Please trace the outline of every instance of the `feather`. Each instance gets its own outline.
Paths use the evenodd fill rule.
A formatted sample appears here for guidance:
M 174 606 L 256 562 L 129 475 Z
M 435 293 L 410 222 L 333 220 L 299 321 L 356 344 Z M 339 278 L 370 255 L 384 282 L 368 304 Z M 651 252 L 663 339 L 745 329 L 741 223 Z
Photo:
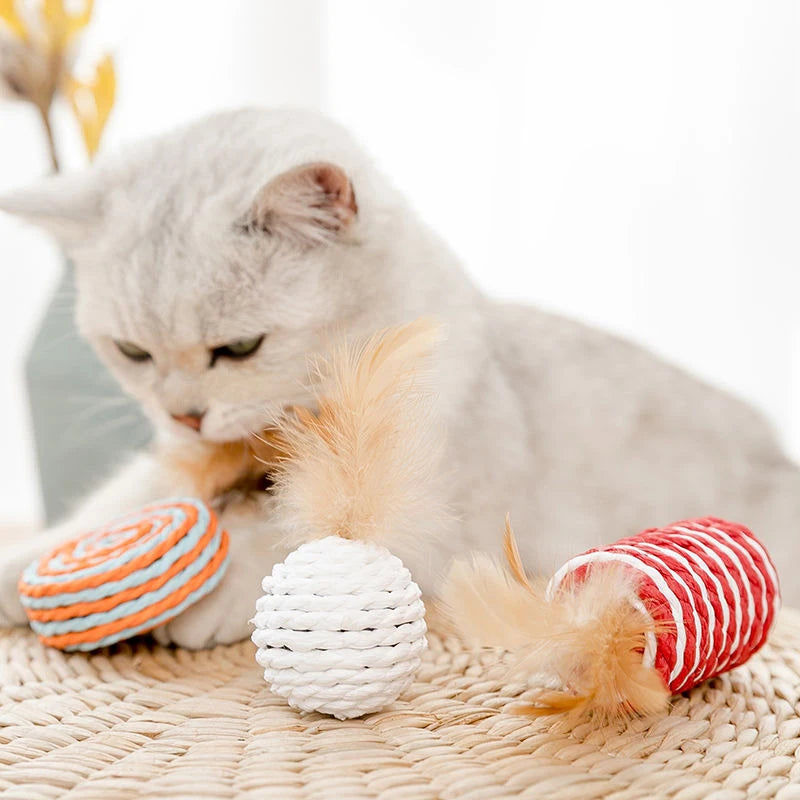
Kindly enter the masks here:
M 658 632 L 657 626 L 638 601 L 635 573 L 618 565 L 604 564 L 594 565 L 581 581 L 565 580 L 551 600 L 546 599 L 545 581 L 529 581 L 523 568 L 512 530 L 507 520 L 505 547 L 510 573 L 486 555 L 467 562 L 456 562 L 449 571 L 441 598 L 454 625 L 466 639 L 483 646 L 500 646 L 514 652 L 513 673 L 544 674 L 560 681 L 562 690 L 541 690 L 530 703 L 516 708 L 514 712 L 535 716 L 568 712 L 576 718 L 591 717 L 601 723 L 638 714 L 646 715 L 666 709 L 670 694 L 657 670 L 642 663 L 647 634 Z
M 287 457 L 281 460 L 274 477 L 281 521 L 287 533 L 287 543 L 294 544 L 335 534 L 350 539 L 377 540 L 390 535 L 393 541 L 426 535 L 437 525 L 441 514 L 435 477 L 442 446 L 433 421 L 434 393 L 431 383 L 431 364 L 435 347 L 441 337 L 441 327 L 423 319 L 382 331 L 359 347 L 343 343 L 316 367 L 319 375 L 318 414 L 301 409 L 276 421 Z
M 464 639 L 473 644 L 486 647 L 498 647 L 517 652 L 526 647 L 530 640 L 531 620 L 539 618 L 548 609 L 543 590 L 531 589 L 514 580 L 507 570 L 493 558 L 484 554 L 474 554 L 470 560 L 457 560 L 451 565 L 440 594 L 440 604 L 445 616 Z
M 512 574 L 518 583 L 532 591 L 534 591 L 530 583 L 523 565 L 510 522 L 510 515 L 507 514 L 505 520 L 505 529 L 503 543 L 505 556 Z
M 638 601 L 635 573 L 621 565 L 599 564 L 593 566 L 581 581 L 565 581 L 550 602 L 549 626 L 530 641 L 520 656 L 517 667 L 529 674 L 542 672 L 558 678 L 565 690 L 541 692 L 532 703 L 518 711 L 537 715 L 570 712 L 577 717 L 591 716 L 602 723 L 639 714 L 646 715 L 665 710 L 670 694 L 658 672 L 643 662 L 647 633 L 657 633 L 657 626 Z

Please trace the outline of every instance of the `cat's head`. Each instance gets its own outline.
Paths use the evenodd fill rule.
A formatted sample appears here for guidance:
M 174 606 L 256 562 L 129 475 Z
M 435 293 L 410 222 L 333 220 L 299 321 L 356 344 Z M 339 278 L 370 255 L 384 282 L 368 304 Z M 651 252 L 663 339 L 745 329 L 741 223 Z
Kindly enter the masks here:
M 124 387 L 138 400 L 159 429 L 217 441 L 234 440 L 262 428 L 267 414 L 308 400 L 308 355 L 321 349 L 332 334 L 360 332 L 384 322 L 390 302 L 402 306 L 382 242 L 403 214 L 401 203 L 339 126 L 309 112 L 248 110 L 217 115 L 133 148 L 123 156 L 99 162 L 85 173 L 56 177 L 33 189 L 0 199 L 0 207 L 53 233 L 76 266 L 78 327 Z

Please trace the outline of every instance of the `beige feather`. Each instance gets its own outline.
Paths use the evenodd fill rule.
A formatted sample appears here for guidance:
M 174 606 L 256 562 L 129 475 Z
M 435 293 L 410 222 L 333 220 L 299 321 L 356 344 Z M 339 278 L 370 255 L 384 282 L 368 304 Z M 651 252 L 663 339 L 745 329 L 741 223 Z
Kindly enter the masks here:
M 484 554 L 474 554 L 470 560 L 457 560 L 450 567 L 440 597 L 442 608 L 446 616 L 464 639 L 474 644 L 487 647 L 499 647 L 512 651 L 520 651 L 530 643 L 531 620 L 539 618 L 548 610 L 542 586 L 533 590 L 515 581 L 506 569 L 494 559 Z
M 647 633 L 658 631 L 651 617 L 636 608 L 637 587 L 634 573 L 617 565 L 599 564 L 580 582 L 565 581 L 551 602 L 545 596 L 546 581 L 528 581 L 510 527 L 507 522 L 505 549 L 511 572 L 485 556 L 452 565 L 441 597 L 456 627 L 466 639 L 484 646 L 501 646 L 515 653 L 514 671 L 530 675 L 544 674 L 560 680 L 563 689 L 540 692 L 532 702 L 515 709 L 519 713 L 541 715 L 567 712 L 579 718 L 591 717 L 601 723 L 638 714 L 651 714 L 665 709 L 670 695 L 657 670 L 642 665 Z
M 432 359 L 442 328 L 427 319 L 379 332 L 360 347 L 343 344 L 317 367 L 322 379 L 316 415 L 302 409 L 278 422 L 282 448 L 287 454 L 273 476 L 280 503 L 279 511 L 290 545 L 330 535 L 363 540 L 400 539 L 430 534 L 441 518 L 436 475 L 441 449 L 433 422 L 434 392 L 431 383 Z
M 532 592 L 534 591 L 530 583 L 527 575 L 517 546 L 516 541 L 510 521 L 510 515 L 506 513 L 505 523 L 504 540 L 503 538 L 504 553 L 513 577 L 521 585 L 525 587 Z

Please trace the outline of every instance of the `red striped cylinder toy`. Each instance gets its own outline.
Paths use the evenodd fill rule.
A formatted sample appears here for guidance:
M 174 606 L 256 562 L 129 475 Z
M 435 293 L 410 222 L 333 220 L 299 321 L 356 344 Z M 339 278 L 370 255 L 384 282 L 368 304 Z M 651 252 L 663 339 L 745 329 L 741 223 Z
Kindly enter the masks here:
M 714 518 L 704 518 L 679 522 L 663 528 L 654 528 L 572 558 L 557 571 L 548 585 L 547 596 L 552 598 L 569 585 L 580 585 L 595 565 L 610 563 L 625 565 L 636 572 L 641 607 L 654 619 L 656 632 L 648 634 L 643 660 L 657 670 L 672 693 L 682 692 L 707 679 L 744 663 L 765 643 L 780 604 L 779 584 L 776 569 L 764 547 L 747 527 Z

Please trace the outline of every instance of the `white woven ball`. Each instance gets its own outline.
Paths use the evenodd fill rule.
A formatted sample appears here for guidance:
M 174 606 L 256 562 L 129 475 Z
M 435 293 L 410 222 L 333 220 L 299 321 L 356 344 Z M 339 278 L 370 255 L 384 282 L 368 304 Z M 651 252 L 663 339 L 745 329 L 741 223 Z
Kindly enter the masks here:
M 262 587 L 265 593 L 257 602 L 252 641 L 259 647 L 256 658 L 272 691 L 300 710 L 319 711 L 344 720 L 377 711 L 396 699 L 412 682 L 427 644 L 423 605 L 420 590 L 400 560 L 380 545 L 331 536 L 299 546 L 263 580 Z

